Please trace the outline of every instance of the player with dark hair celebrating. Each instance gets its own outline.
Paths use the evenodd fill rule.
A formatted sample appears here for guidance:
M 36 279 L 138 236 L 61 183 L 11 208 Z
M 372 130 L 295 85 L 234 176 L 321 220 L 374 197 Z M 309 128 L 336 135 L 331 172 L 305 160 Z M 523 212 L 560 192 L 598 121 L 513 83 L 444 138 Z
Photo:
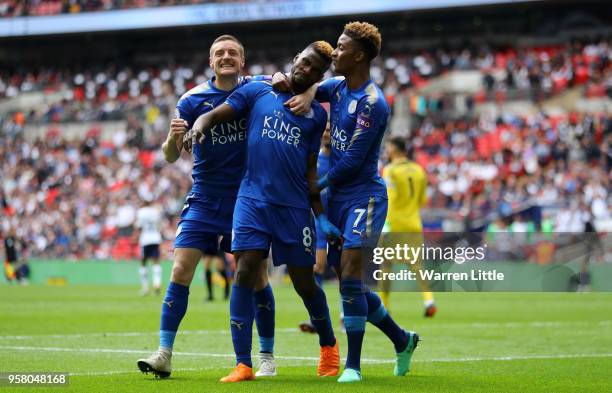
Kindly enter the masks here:
M 332 55 L 335 72 L 343 76 L 329 79 L 321 83 L 316 91 L 317 100 L 331 103 L 331 147 L 330 168 L 328 174 L 319 180 L 320 189 L 330 187 L 329 218 L 342 232 L 344 240 L 341 251 L 336 247 L 329 247 L 328 264 L 336 268 L 340 277 L 340 289 L 344 310 L 344 320 L 348 341 L 348 351 L 345 369 L 338 382 L 356 382 L 361 380 L 360 365 L 361 351 L 366 322 L 370 322 L 383 331 L 394 344 L 397 356 L 394 374 L 403 377 L 409 370 L 411 357 L 419 339 L 416 333 L 403 331 L 388 314 L 378 295 L 364 285 L 362 279 L 362 255 L 367 246 L 375 244 L 380 236 L 387 212 L 387 193 L 385 184 L 378 172 L 377 166 L 383 136 L 385 132 L 390 111 L 382 91 L 370 78 L 370 63 L 379 54 L 381 46 L 381 36 L 376 26 L 363 22 L 351 22 L 345 26 Z M 294 97 L 285 103 L 293 110 L 304 105 L 301 97 Z
M 303 116 L 295 116 L 283 104 L 292 95 L 273 90 L 271 83 L 253 82 L 237 90 L 221 105 L 198 119 L 186 139 L 188 150 L 194 141 L 200 141 L 210 138 L 208 130 L 216 124 L 246 115 L 248 120 L 248 150 L 245 174 L 241 184 L 234 214 L 232 248 L 237 258 L 236 277 L 230 300 L 230 326 L 236 357 L 236 369 L 221 382 L 239 382 L 253 379 L 251 356 L 251 334 L 254 312 L 250 304 L 261 261 L 272 245 L 274 265 L 286 264 L 295 289 L 302 299 L 318 332 L 321 349 L 317 375 L 322 376 L 335 376 L 339 370 L 339 356 L 338 343 L 334 335 L 324 291 L 316 284 L 313 272 L 315 243 L 315 234 L 312 218 L 313 210 L 321 229 L 330 238 L 338 239 L 341 233 L 328 220 L 324 213 L 317 184 L 317 158 L 322 136 L 327 122 L 327 114 L 320 104 L 314 103 L 310 111 Z M 302 93 L 321 79 L 331 62 L 332 48 L 327 42 L 319 41 L 308 45 L 295 59 L 288 79 L 293 93 Z

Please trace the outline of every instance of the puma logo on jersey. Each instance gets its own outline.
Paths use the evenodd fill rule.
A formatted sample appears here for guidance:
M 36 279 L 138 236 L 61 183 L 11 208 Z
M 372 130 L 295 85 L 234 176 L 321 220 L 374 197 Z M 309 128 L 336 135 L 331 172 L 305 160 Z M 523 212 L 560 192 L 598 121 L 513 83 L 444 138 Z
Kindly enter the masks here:
M 244 325 L 244 322 L 237 322 L 233 320 L 230 321 L 230 326 L 233 325 L 234 325 L 239 329 L 237 330 L 242 330 L 242 326 Z
M 215 108 L 213 104 L 209 103 L 208 101 L 204 101 L 202 104 L 202 106 L 206 106 L 204 107 L 208 106 L 212 109 L 211 110 Z
M 275 96 L 275 99 L 277 99 L 279 95 L 279 94 L 271 90 L 270 93 Z

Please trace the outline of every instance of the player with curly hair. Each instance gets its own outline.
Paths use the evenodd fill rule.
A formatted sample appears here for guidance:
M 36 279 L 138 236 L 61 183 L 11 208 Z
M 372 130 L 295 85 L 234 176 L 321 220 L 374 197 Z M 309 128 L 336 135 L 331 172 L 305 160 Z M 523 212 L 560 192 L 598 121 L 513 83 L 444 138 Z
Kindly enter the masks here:
M 348 342 L 348 351 L 345 369 L 338 382 L 361 382 L 360 360 L 366 320 L 382 330 L 394 344 L 396 355 L 395 376 L 403 376 L 409 371 L 410 361 L 419 339 L 416 333 L 403 330 L 389 315 L 377 294 L 364 285 L 362 259 L 368 249 L 377 243 L 383 228 L 387 212 L 388 200 L 385 183 L 379 174 L 377 165 L 390 111 L 382 91 L 370 78 L 370 62 L 379 55 L 382 41 L 380 32 L 376 26 L 365 22 L 352 22 L 345 25 L 332 54 L 334 70 L 340 77 L 328 79 L 320 83 L 317 89 L 310 89 L 306 101 L 313 98 L 316 90 L 316 99 L 321 102 L 329 102 L 331 106 L 331 145 L 330 168 L 326 176 L 320 178 L 318 184 L 320 189 L 329 188 L 329 217 L 331 222 L 341 230 L 344 242 L 341 247 L 329 247 L 328 264 L 335 268 L 340 278 L 340 290 L 344 312 L 344 321 Z M 302 110 L 304 97 L 295 97 L 284 103 L 294 110 Z

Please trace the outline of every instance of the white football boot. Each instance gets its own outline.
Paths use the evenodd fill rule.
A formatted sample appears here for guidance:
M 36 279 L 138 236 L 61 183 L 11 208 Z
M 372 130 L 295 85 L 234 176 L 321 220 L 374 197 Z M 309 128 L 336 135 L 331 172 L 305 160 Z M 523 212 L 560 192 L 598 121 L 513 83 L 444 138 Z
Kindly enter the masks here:
M 171 361 L 172 353 L 170 349 L 160 348 L 159 350 L 147 358 L 143 359 L 139 359 L 137 362 L 138 367 L 141 372 L 145 373 L 152 372 L 156 377 L 163 378 L 168 378 L 171 373 Z
M 260 353 L 259 368 L 255 375 L 258 377 L 271 377 L 277 375 L 276 369 L 276 365 L 273 354 L 269 353 Z

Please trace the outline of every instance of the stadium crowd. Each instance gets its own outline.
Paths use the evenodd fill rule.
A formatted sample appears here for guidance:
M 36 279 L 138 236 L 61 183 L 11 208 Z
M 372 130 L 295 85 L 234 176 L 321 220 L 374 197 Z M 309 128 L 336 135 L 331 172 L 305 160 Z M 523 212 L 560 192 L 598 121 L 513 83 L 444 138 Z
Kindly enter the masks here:
M 426 119 L 411 138 L 414 149 L 415 160 L 423 166 L 428 174 L 431 191 L 430 206 L 447 208 L 456 212 L 459 216 L 474 219 L 493 213 L 508 215 L 529 205 L 568 207 L 578 209 L 597 219 L 609 218 L 612 199 L 610 192 L 610 172 L 612 168 L 612 116 L 573 113 L 568 116 L 548 116 L 544 114 L 524 118 L 507 114 L 497 119 L 482 116 L 474 120 L 468 119 L 438 123 L 430 119 Z
M 108 142 L 101 140 L 94 129 L 81 141 L 69 142 L 56 135 L 31 143 L 25 140 L 20 133 L 10 136 L 3 127 L 0 138 L 0 152 L 3 198 L 6 203 L 4 225 L 15 225 L 19 236 L 26 237 L 34 255 L 46 257 L 81 258 L 90 255 L 100 258 L 135 256 L 133 229 L 135 214 L 142 201 L 153 195 L 165 212 L 164 225 L 165 250 L 169 251 L 185 194 L 190 186 L 190 161 L 181 159 L 176 165 L 165 165 L 159 149 L 164 133 L 146 143 L 141 128 L 119 129 Z M 612 168 L 612 117 L 573 114 L 565 119 L 541 115 L 530 118 L 506 117 L 495 120 L 483 117 L 476 121 L 456 121 L 438 125 L 426 120 L 411 139 L 415 152 L 415 159 L 425 167 L 429 178 L 429 206 L 449 209 L 462 218 L 479 219 L 493 212 L 507 215 L 531 204 L 559 207 L 577 212 L 582 217 L 609 218 L 612 201 L 609 172 Z M 556 230 L 569 230 L 574 223 L 558 221 Z
M 584 93 L 590 97 L 612 97 L 612 40 L 603 39 L 587 43 L 574 42 L 565 46 L 496 50 L 484 47 L 476 50 L 440 50 L 407 54 L 390 54 L 376 61 L 372 69 L 373 79 L 383 87 L 390 103 L 398 93 L 412 87 L 421 88 L 432 78 L 452 70 L 479 70 L 482 74 L 482 89 L 471 98 L 475 102 L 482 102 L 489 99 L 502 100 L 507 94 L 522 95 L 537 101 L 573 86 L 585 85 Z M 150 117 L 158 110 L 164 112 L 168 105 L 173 105 L 177 96 L 211 77 L 212 73 L 205 63 L 186 66 L 164 67 L 87 67 L 87 71 L 47 69 L 36 71 L 16 71 L 10 74 L 0 73 L 0 98 L 11 98 L 23 93 L 44 90 L 46 94 L 57 92 L 62 94 L 62 99 L 40 106 L 21 115 L 27 123 L 49 123 L 93 121 L 102 121 L 125 118 L 129 113 L 138 112 Z M 280 69 L 289 71 L 290 63 L 288 56 L 287 61 L 276 64 L 256 60 L 247 66 L 247 74 L 271 74 Z
M 201 3 L 237 2 L 239 0 L 0 0 L 0 17 L 39 16 L 45 15 L 74 14 L 84 12 L 105 11 L 166 6 L 200 4 Z
M 106 68 L 86 72 L 48 69 L 35 72 L 0 73 L 0 98 L 8 99 L 27 92 L 60 93 L 64 99 L 35 107 L 29 111 L 0 113 L 0 155 L 1 195 L 6 205 L 4 226 L 16 226 L 19 235 L 27 238 L 34 255 L 45 257 L 80 258 L 91 255 L 101 259 L 112 257 L 132 257 L 136 254 L 132 234 L 135 212 L 144 198 L 152 194 L 165 211 L 164 228 L 166 251 L 170 251 L 177 218 L 190 183 L 190 163 L 182 159 L 178 165 L 165 165 L 159 149 L 179 95 L 213 76 L 205 65 L 159 68 Z M 609 217 L 612 199 L 609 174 L 612 167 L 611 116 L 574 113 L 568 115 L 519 117 L 506 113 L 499 118 L 473 117 L 442 121 L 426 114 L 420 118 L 410 137 L 416 161 L 426 168 L 429 178 L 429 207 L 448 209 L 460 219 L 470 220 L 497 214 L 508 215 L 530 204 L 553 205 L 578 211 L 580 215 L 601 218 Z M 429 79 L 451 70 L 481 70 L 483 95 L 524 88 L 533 101 L 575 85 L 585 85 L 586 94 L 612 96 L 612 45 L 610 40 L 599 40 L 588 43 L 573 43 L 564 47 L 494 51 L 490 49 L 453 51 L 439 50 L 408 55 L 389 55 L 376 61 L 372 70 L 373 78 L 382 85 L 389 101 L 408 88 L 424 86 Z M 69 141 L 62 138 L 60 122 L 92 123 L 92 129 L 81 141 Z M 114 131 L 111 140 L 102 140 L 94 122 L 125 119 L 127 125 Z M 22 134 L 27 124 L 50 124 L 44 141 L 29 142 Z M 271 74 L 280 68 L 287 70 L 288 62 L 280 66 L 263 62 L 252 62 L 247 67 L 248 74 Z M 570 224 L 558 222 L 561 230 Z
M 144 145 L 136 133 L 118 129 L 111 141 L 101 141 L 94 132 L 81 141 L 69 142 L 59 137 L 29 143 L 20 136 L 12 137 L 0 136 L 1 173 L 3 190 L 0 196 L 3 201 L 4 230 L 14 227 L 19 237 L 29 244 L 31 255 L 48 258 L 58 257 L 75 259 L 88 258 L 105 259 L 110 257 L 129 258 L 138 256 L 134 227 L 137 211 L 144 201 L 152 196 L 164 210 L 163 233 L 166 242 L 173 240 L 177 221 L 186 194 L 191 184 L 190 174 L 191 164 L 185 159 L 174 165 L 164 165 L 160 150 L 161 140 L 151 146 Z M 165 251 L 171 251 L 171 244 L 165 244 Z

